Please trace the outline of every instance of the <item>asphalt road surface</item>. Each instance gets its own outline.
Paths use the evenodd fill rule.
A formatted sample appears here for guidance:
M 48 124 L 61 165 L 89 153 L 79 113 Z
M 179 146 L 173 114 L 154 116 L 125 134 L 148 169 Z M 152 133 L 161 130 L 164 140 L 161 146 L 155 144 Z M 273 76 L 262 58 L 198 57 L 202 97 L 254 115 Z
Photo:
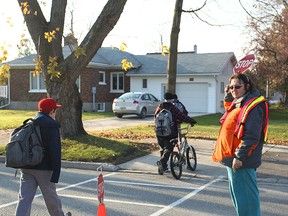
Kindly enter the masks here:
M 188 142 L 195 147 L 198 159 L 198 163 L 196 171 L 192 172 L 185 170 L 180 180 L 175 180 L 170 173 L 160 176 L 157 173 L 155 162 L 158 158 L 158 152 L 155 152 L 150 155 L 119 165 L 121 169 L 117 172 L 103 172 L 104 178 L 104 187 L 105 191 L 104 200 L 107 210 L 107 215 L 112 216 L 152 216 L 163 215 L 167 216 L 182 215 L 213 216 L 217 215 L 226 216 L 236 216 L 229 194 L 226 170 L 222 165 L 212 162 L 210 158 L 215 141 L 194 140 L 192 139 Z M 288 211 L 288 171 L 287 167 L 288 163 L 288 147 L 266 146 L 263 152 L 263 164 L 258 170 L 258 179 L 261 201 L 261 216 L 286 216 Z M 96 166 L 90 170 L 65 168 L 62 169 L 60 181 L 57 185 L 59 195 L 62 201 L 63 210 L 72 212 L 74 216 L 85 216 L 96 215 L 98 203 L 97 190 L 97 178 L 100 172 L 96 170 Z M 17 193 L 19 185 L 19 175 L 15 177 L 15 170 L 10 168 L 6 168 L 4 164 L 0 162 L 0 216 L 13 216 L 17 202 Z M 31 216 L 44 216 L 48 215 L 45 204 L 40 192 L 34 198 Z M 84 127 L 89 131 L 87 128 L 99 128 L 103 129 L 104 125 L 100 124 L 114 124 L 113 121 L 121 122 L 120 127 L 126 119 L 124 118 L 120 121 L 116 118 L 112 118 L 106 123 L 103 121 L 97 123 L 93 121 L 89 123 L 85 123 Z M 143 120 L 135 119 L 134 124 L 140 124 L 144 121 L 146 124 L 154 118 L 148 118 Z
M 157 169 L 155 163 L 159 156 L 157 151 L 151 154 L 119 165 L 121 169 L 117 172 L 103 172 L 104 178 L 104 202 L 109 216 L 155 216 L 162 215 L 169 216 L 182 215 L 213 216 L 217 215 L 226 216 L 236 216 L 229 194 L 226 170 L 221 164 L 212 162 L 210 157 L 213 147 L 214 141 L 200 140 L 194 140 L 192 139 L 188 141 L 195 147 L 198 160 L 198 165 L 194 172 L 189 171 L 184 168 L 184 172 L 180 180 L 175 180 L 170 173 L 161 176 L 157 174 Z M 288 161 L 288 147 L 268 146 L 264 148 L 263 163 L 258 172 L 258 183 L 260 192 L 261 204 L 261 216 L 286 216 L 288 211 L 288 173 L 287 169 Z M 62 201 L 63 209 L 65 212 L 70 211 L 75 215 L 80 216 L 85 216 L 96 215 L 98 203 L 97 190 L 97 178 L 100 172 L 96 170 L 97 166 L 92 170 L 64 168 L 62 169 L 60 181 L 57 185 L 59 195 Z M 15 169 L 7 168 L 0 162 L 0 216 L 9 216 L 13 215 L 17 202 L 17 193 L 19 185 L 19 175 L 15 178 Z M 32 207 L 32 216 L 48 216 L 45 204 L 40 192 L 38 192 L 34 199 Z
M 104 172 L 104 186 L 105 190 L 104 201 L 109 216 L 153 216 L 162 215 L 169 216 L 182 215 L 213 216 L 217 215 L 226 216 L 236 216 L 229 195 L 227 178 L 220 176 L 213 178 L 198 178 L 186 172 L 180 180 L 175 180 L 170 173 L 159 177 L 156 173 L 128 172 Z M 74 216 L 89 216 L 96 215 L 98 203 L 97 192 L 97 171 L 91 171 L 75 169 L 63 169 L 62 172 L 60 182 L 57 186 L 59 195 L 62 201 L 63 210 L 72 212 Z M 264 182 L 260 181 L 259 186 L 261 197 L 261 216 L 282 216 L 287 215 L 288 191 L 287 185 Z M 0 191 L 1 195 L 0 202 L 0 216 L 9 216 L 13 215 L 16 206 L 18 185 L 19 178 L 14 178 L 14 170 L 6 168 L 0 163 L 1 181 Z M 45 203 L 39 191 L 33 201 L 31 216 L 44 216 L 48 215 Z M 224 170 L 218 168 L 220 173 Z

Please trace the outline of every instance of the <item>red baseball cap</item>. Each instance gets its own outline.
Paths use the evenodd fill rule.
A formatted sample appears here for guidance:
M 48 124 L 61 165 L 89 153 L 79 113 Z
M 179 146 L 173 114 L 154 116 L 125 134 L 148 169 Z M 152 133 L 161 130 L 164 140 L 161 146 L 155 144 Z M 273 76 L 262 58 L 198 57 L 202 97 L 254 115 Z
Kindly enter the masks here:
M 59 108 L 63 105 L 59 105 L 55 103 L 57 102 L 52 98 L 45 98 L 41 100 L 40 100 L 38 104 L 38 110 L 41 112 L 48 112 L 53 110 L 57 108 Z

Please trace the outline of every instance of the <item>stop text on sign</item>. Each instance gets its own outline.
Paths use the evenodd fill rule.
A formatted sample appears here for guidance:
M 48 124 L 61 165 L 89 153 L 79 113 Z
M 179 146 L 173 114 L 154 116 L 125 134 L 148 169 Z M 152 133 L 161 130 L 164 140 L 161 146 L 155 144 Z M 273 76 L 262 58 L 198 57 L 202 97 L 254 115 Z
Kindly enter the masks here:
M 245 68 L 253 64 L 254 60 L 255 59 L 250 59 L 252 60 L 246 60 L 240 61 L 235 65 L 235 69 L 238 68 Z

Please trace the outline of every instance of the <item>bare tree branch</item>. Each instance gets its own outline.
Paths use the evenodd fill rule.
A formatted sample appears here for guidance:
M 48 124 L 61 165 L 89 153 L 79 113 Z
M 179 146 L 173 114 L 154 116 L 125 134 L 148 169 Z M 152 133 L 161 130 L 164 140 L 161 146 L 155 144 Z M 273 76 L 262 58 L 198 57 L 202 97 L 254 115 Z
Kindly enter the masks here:
M 193 13 L 194 13 L 201 10 L 203 7 L 204 9 L 204 5 L 205 7 L 207 3 L 207 0 L 205 0 L 205 1 L 201 7 L 194 10 L 190 9 L 191 10 L 183 10 L 182 8 L 182 12 Z

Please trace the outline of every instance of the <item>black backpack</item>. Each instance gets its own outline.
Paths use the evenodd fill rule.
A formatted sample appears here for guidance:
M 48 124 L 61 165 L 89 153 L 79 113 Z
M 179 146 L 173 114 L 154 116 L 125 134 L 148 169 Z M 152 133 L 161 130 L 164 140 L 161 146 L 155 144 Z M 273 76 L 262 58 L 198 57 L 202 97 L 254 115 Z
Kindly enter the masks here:
M 34 119 L 29 118 L 24 121 L 22 125 L 14 130 L 10 138 L 10 140 L 6 147 L 6 156 L 5 163 L 6 167 L 19 168 L 28 168 L 36 165 L 42 162 L 44 155 L 44 149 L 42 145 L 42 140 L 40 130 L 40 126 L 36 124 Z

